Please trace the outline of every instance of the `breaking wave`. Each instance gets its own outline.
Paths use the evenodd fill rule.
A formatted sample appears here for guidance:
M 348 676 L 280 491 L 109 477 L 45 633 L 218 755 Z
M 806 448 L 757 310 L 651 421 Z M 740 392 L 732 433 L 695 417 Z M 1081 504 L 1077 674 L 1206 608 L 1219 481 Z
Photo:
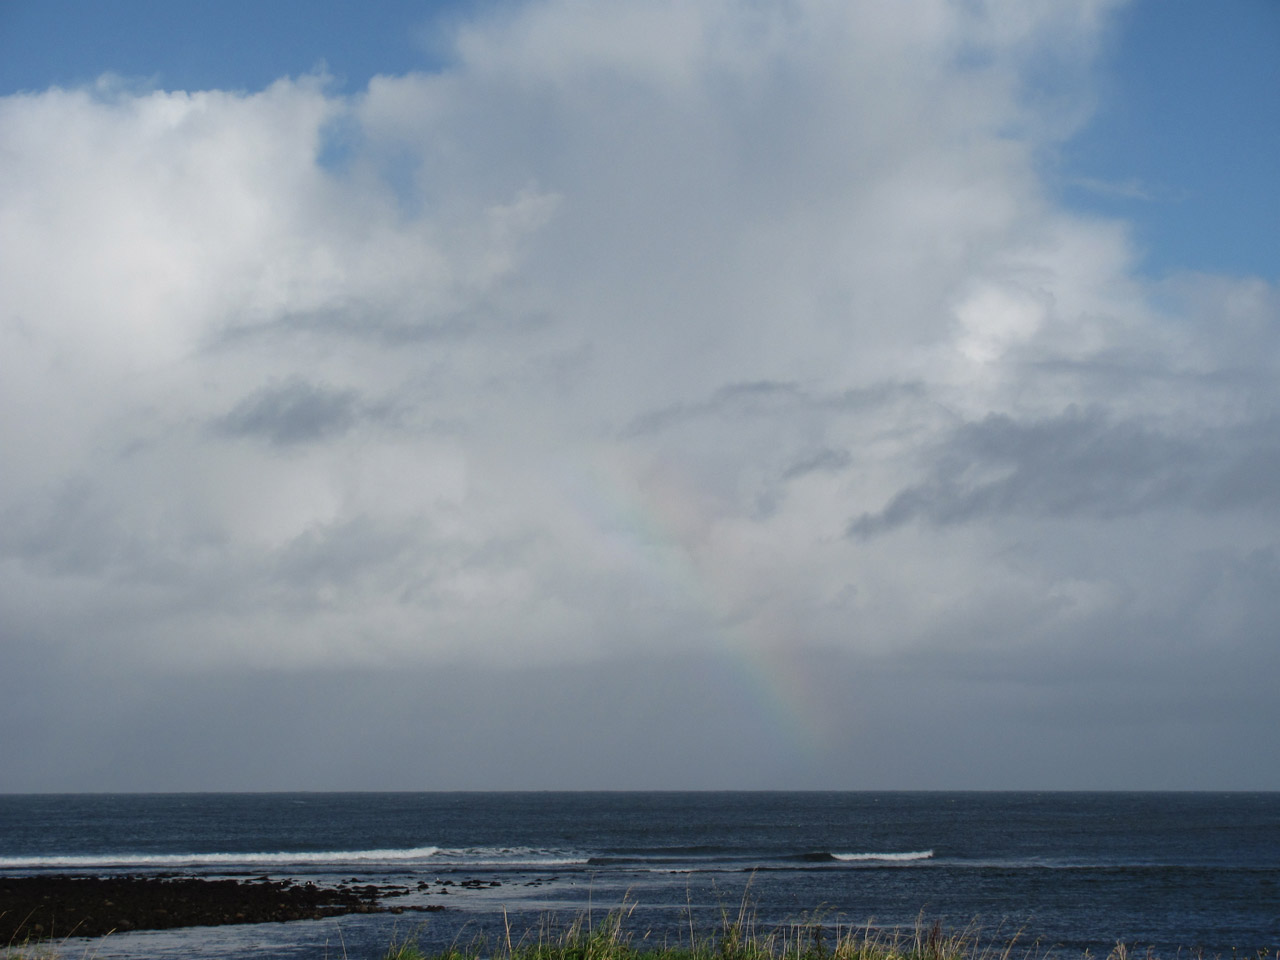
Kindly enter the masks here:
M 307 851 L 226 853 L 188 853 L 166 854 L 110 853 L 68 856 L 55 856 L 0 857 L 0 869 L 127 867 L 180 867 L 195 866 L 305 864 L 400 863 L 425 860 L 435 855 L 440 848 L 433 846 L 415 848 L 317 852 Z
M 933 858 L 934 854 L 932 849 L 921 851 L 899 852 L 876 852 L 836 853 L 830 854 L 833 860 L 845 862 L 885 861 L 890 862 L 900 862 L 924 860 Z

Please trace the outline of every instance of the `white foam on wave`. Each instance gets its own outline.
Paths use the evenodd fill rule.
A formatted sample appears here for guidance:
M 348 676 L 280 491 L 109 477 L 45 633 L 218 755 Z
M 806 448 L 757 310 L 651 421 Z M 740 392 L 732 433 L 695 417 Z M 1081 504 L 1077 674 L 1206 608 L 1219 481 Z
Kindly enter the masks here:
M 445 848 L 426 846 L 416 848 L 349 851 L 149 854 L 113 853 L 78 855 L 15 857 L 0 857 L 0 869 L 140 867 L 145 868 L 254 865 L 347 864 L 374 863 L 407 864 L 430 859 L 433 864 L 445 866 L 502 867 L 554 867 L 587 864 L 588 858 L 559 851 L 536 850 L 529 848 Z
M 437 862 L 468 866 L 562 866 L 587 864 L 590 860 L 585 856 L 567 851 L 525 847 L 472 847 L 468 848 L 441 848 L 438 852 Z
M 275 864 L 327 864 L 409 862 L 428 859 L 438 853 L 439 847 L 429 846 L 419 848 L 316 852 L 312 851 L 282 852 L 154 854 L 110 853 L 87 855 L 16 857 L 0 857 L 0 869 L 128 867 L 209 866 Z
M 459 865 L 472 866 L 501 867 L 547 867 L 577 865 L 584 865 L 590 862 L 588 858 L 546 858 L 533 859 L 503 860 L 474 860 L 462 861 Z
M 832 853 L 833 858 L 839 861 L 853 862 L 870 861 L 886 861 L 895 862 L 925 860 L 933 857 L 933 849 L 922 851 L 898 852 L 890 852 Z

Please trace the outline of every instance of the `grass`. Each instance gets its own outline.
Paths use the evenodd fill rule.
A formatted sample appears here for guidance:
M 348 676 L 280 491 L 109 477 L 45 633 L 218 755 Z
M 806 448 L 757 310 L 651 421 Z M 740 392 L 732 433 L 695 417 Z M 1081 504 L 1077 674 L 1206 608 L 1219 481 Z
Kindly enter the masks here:
M 422 951 L 412 938 L 393 942 L 382 960 L 1011 960 L 1017 937 L 998 946 L 982 945 L 975 927 L 948 933 L 937 923 L 927 927 L 921 919 L 911 933 L 876 931 L 870 928 L 832 928 L 817 919 L 808 919 L 766 931 L 758 929 L 754 915 L 745 904 L 734 914 L 725 911 L 719 928 L 700 935 L 691 928 L 687 938 L 676 944 L 650 942 L 648 933 L 638 938 L 625 925 L 635 905 L 611 912 L 604 920 L 593 925 L 583 917 L 556 931 L 545 923 L 536 931 L 513 943 L 508 925 L 505 939 L 496 943 L 483 939 L 432 954 Z M 1033 948 L 1019 954 L 1019 960 L 1045 956 Z M 1127 960 L 1122 954 L 1109 960 Z
M 59 960 L 62 955 L 59 945 L 48 941 L 33 941 L 29 939 L 21 942 L 0 945 L 0 960 Z
M 44 940 L 34 940 L 29 936 L 21 941 L 11 942 L 6 945 L 0 943 L 0 960 L 57 960 L 61 954 L 54 943 Z
M 958 931 L 946 931 L 940 923 L 926 924 L 922 915 L 910 932 L 825 924 L 818 918 L 805 919 L 766 931 L 758 929 L 754 915 L 745 904 L 733 916 L 725 911 L 719 928 L 699 936 L 692 928 L 677 944 L 651 942 L 647 933 L 638 939 L 625 927 L 634 905 L 610 913 L 604 921 L 593 926 L 582 918 L 557 931 L 547 925 L 513 943 L 508 925 L 504 940 L 494 943 L 480 939 L 464 947 L 454 946 L 439 953 L 426 953 L 411 939 L 394 942 L 382 960 L 1053 960 L 1067 955 L 1038 943 L 1020 944 L 1017 933 L 1011 936 L 998 931 L 995 939 L 984 942 L 976 923 Z M 1133 951 L 1121 943 L 1112 948 L 1105 960 L 1158 960 L 1153 950 Z M 1280 950 L 1260 950 L 1253 954 L 1233 952 L 1229 960 L 1280 960 Z M 1208 960 L 1197 951 L 1178 951 L 1175 960 Z M 1096 960 L 1088 951 L 1076 960 Z
M 745 900 L 735 913 L 723 909 L 720 927 L 700 934 L 691 926 L 677 944 L 650 941 L 648 932 L 638 938 L 626 926 L 636 905 L 626 904 L 594 924 L 589 913 L 566 926 L 556 926 L 546 918 L 538 928 L 513 941 L 510 924 L 505 922 L 505 936 L 495 941 L 482 937 L 432 953 L 424 951 L 413 937 L 394 938 L 381 960 L 1050 960 L 1061 955 L 1035 944 L 1019 946 L 1017 934 L 983 943 L 976 923 L 958 931 L 946 931 L 938 921 L 929 926 L 921 916 L 911 931 L 830 925 L 816 915 L 766 931 L 759 929 L 753 912 Z M 29 941 L 0 946 L 0 960 L 57 960 L 62 954 L 55 943 Z M 1152 952 L 1132 952 L 1119 943 L 1104 960 L 1157 960 Z M 1260 951 L 1254 956 L 1233 954 L 1232 960 L 1280 960 L 1280 951 Z M 1182 960 L 1204 960 L 1197 954 L 1189 951 Z M 1093 960 L 1087 952 L 1078 960 Z

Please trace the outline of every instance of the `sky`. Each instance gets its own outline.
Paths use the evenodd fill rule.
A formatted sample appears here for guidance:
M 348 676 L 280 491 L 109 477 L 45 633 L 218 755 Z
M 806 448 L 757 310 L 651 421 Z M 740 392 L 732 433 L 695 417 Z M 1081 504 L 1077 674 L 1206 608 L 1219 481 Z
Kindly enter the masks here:
M 0 16 L 0 791 L 599 789 L 1280 789 L 1280 187 L 1280 5 L 1270 0 L 919 0 L 344 3 L 7 2 Z

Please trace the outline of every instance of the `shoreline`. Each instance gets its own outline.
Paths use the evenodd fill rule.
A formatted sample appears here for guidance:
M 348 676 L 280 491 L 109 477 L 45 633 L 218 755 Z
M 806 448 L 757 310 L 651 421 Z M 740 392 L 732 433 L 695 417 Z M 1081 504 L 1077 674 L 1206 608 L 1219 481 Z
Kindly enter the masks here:
M 99 877 L 56 874 L 46 876 L 0 877 L 0 945 L 11 946 L 72 937 L 97 937 L 120 932 L 319 919 L 353 914 L 443 911 L 442 905 L 410 906 L 386 905 L 383 900 L 408 893 L 406 888 L 354 883 L 327 886 L 261 877 L 252 879 L 202 878 L 184 875 Z
M 537 943 L 526 940 L 535 927 L 522 931 L 516 943 L 502 907 L 505 930 L 477 931 L 470 941 L 439 947 L 422 947 L 414 934 L 405 939 L 393 929 L 377 956 L 382 960 L 539 960 L 640 960 L 645 953 L 653 960 L 1009 960 L 1013 955 L 1029 960 L 1128 960 L 1135 955 L 1151 960 L 1172 954 L 1222 959 L 1227 952 L 1180 948 L 1164 952 L 1136 941 L 1115 940 L 1104 952 L 1032 941 L 1019 942 L 1022 933 L 1001 928 L 986 936 L 977 921 L 948 926 L 942 917 L 927 922 L 923 909 L 912 925 L 834 922 L 815 911 L 776 925 L 758 924 L 753 906 L 745 894 L 736 911 L 722 909 L 720 919 L 694 928 L 692 917 L 674 942 L 650 940 L 650 932 L 628 929 L 638 903 L 625 898 L 619 906 L 604 909 L 593 927 L 589 913 L 537 923 Z M 182 874 L 98 876 L 52 874 L 41 876 L 0 877 L 0 956 L 24 960 L 59 955 L 42 953 L 48 943 L 134 932 L 322 920 L 352 915 L 430 913 L 448 910 L 443 904 L 385 903 L 412 892 L 409 886 L 363 883 L 356 878 L 329 885 L 269 878 L 200 877 Z M 460 882 L 444 881 L 440 888 L 481 889 L 501 884 L 474 878 Z M 1280 948 L 1272 946 L 1244 951 L 1261 960 L 1280 960 Z

